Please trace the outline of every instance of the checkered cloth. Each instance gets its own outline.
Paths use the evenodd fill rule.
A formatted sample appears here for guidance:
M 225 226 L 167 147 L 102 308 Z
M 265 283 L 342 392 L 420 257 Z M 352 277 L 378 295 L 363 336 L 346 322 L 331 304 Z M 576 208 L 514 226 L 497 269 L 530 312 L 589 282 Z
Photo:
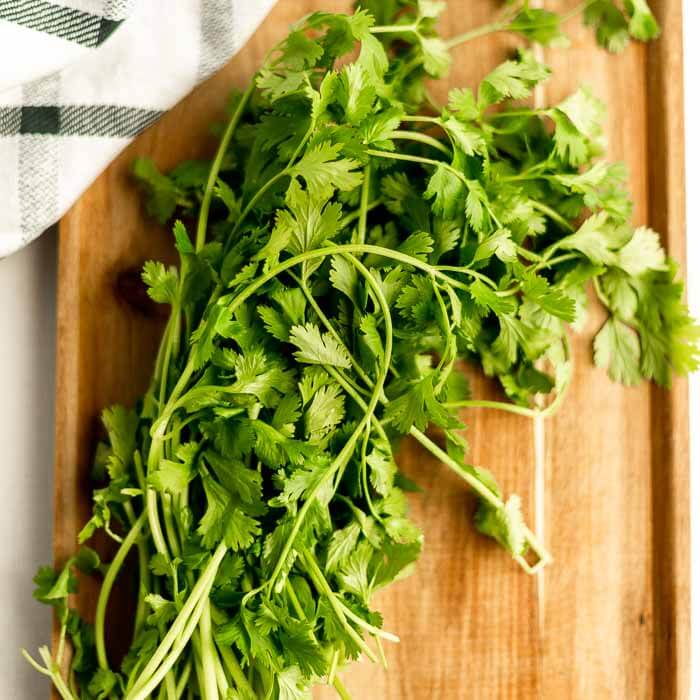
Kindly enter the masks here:
M 48 2 L 41 0 L 0 0 L 0 46 L 6 59 L 0 62 L 0 258 L 26 245 L 60 217 L 113 158 L 136 136 L 238 50 L 270 9 L 275 0 L 67 0 Z

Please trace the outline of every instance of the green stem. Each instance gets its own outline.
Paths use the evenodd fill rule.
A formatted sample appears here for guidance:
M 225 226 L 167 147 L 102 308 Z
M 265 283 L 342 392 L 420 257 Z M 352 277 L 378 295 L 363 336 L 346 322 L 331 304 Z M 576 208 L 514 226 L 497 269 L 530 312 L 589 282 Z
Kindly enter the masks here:
M 360 473 L 362 482 L 362 486 L 366 502 L 372 516 L 377 523 L 381 524 L 382 522 L 381 518 L 375 508 L 374 505 L 369 488 L 367 472 L 367 451 L 368 443 L 371 432 L 371 426 L 368 424 L 361 446 L 361 452 Z
M 182 649 L 189 639 L 196 625 L 203 610 L 202 601 L 206 602 L 218 568 L 226 553 L 228 547 L 222 541 L 218 546 L 194 587 L 176 618 L 172 623 L 167 633 L 134 684 L 132 690 L 126 695 L 125 700 L 143 700 L 148 694 L 137 694 L 141 686 L 153 688 L 150 684 L 156 670 L 165 665 L 164 659 L 173 645 L 180 645 Z M 162 674 L 161 679 L 178 657 L 175 656 L 169 666 Z M 194 624 L 190 625 L 193 620 Z
M 355 220 L 359 218 L 362 213 L 361 209 L 358 208 L 341 219 L 338 224 L 338 231 L 342 230 L 345 228 Z M 366 211 L 368 212 L 374 209 L 383 204 L 382 200 L 378 199 L 368 203 Z
M 454 460 L 443 450 L 413 425 L 409 432 L 423 446 L 438 459 L 469 484 L 476 493 L 493 507 L 498 510 L 502 510 L 505 505 L 501 499 L 475 476 L 466 471 L 463 466 Z M 516 561 L 529 573 L 534 573 L 551 561 L 551 556 L 540 541 L 528 528 L 524 527 L 526 542 L 538 557 L 538 561 L 534 566 L 530 566 L 522 557 L 516 557 Z
M 520 110 L 505 110 L 501 112 L 495 112 L 489 115 L 488 120 L 494 120 L 512 117 L 521 117 L 528 116 L 526 117 L 541 115 L 549 111 L 548 109 L 524 109 Z
M 497 23 L 487 24 L 477 28 L 455 36 L 444 41 L 448 49 L 452 49 L 462 44 L 487 35 L 493 33 L 504 31 L 507 27 L 501 22 Z
M 548 268 L 567 261 L 578 259 L 581 257 L 579 253 L 572 252 L 572 253 L 563 254 L 554 258 L 547 260 L 543 260 L 534 267 L 535 271 L 540 270 L 538 269 Z
M 253 700 L 256 696 L 254 691 L 243 671 L 235 655 L 230 648 L 217 642 L 222 661 L 225 667 L 229 672 L 240 693 L 248 700 Z
M 593 286 L 596 294 L 600 302 L 609 310 L 611 307 L 611 303 L 608 297 L 604 292 L 600 284 L 599 278 L 597 276 L 593 278 Z
M 342 700 L 353 700 L 350 694 L 342 682 L 339 676 L 335 675 L 333 679 L 333 685 L 338 694 L 339 698 Z
M 572 224 L 568 221 L 556 211 L 544 203 L 532 200 L 531 203 L 533 208 L 538 210 L 556 222 L 562 227 L 570 232 L 576 231 Z
M 395 160 L 400 160 L 435 166 L 441 166 L 445 168 L 450 172 L 461 180 L 464 185 L 468 187 L 468 181 L 465 175 L 447 163 L 433 159 L 425 157 L 374 149 L 368 149 L 367 153 L 372 156 Z
M 405 115 L 401 117 L 403 122 L 431 123 L 432 124 L 440 124 L 440 120 L 438 117 L 434 117 L 423 115 Z
M 179 700 L 183 694 L 186 688 L 191 674 L 192 668 L 192 664 L 190 660 L 188 660 L 185 665 L 182 674 L 181 674 L 176 686 L 176 700 Z
M 367 164 L 364 169 L 364 174 L 361 193 L 361 198 L 359 210 L 358 231 L 358 241 L 365 244 L 367 224 L 367 219 L 369 200 L 371 166 Z
M 328 583 L 320 570 L 313 555 L 305 551 L 301 551 L 300 556 L 314 585 L 320 594 L 325 596 L 334 612 L 338 620 L 347 633 L 355 643 L 372 662 L 377 662 L 377 657 L 361 636 L 347 620 L 343 609 L 334 592 Z
M 540 414 L 538 410 L 529 408 L 510 403 L 497 401 L 485 400 L 462 400 L 464 401 L 447 402 L 442 405 L 448 409 L 473 408 L 483 408 L 501 410 L 529 418 L 533 418 Z
M 305 620 L 306 616 L 304 611 L 294 590 L 294 589 L 288 578 L 285 582 L 285 591 L 290 599 L 294 608 L 296 613 L 299 620 Z
M 415 24 L 401 24 L 387 25 L 375 26 L 370 29 L 370 32 L 374 34 L 389 33 L 416 33 L 417 25 Z
M 275 183 L 282 178 L 289 175 L 289 168 L 285 168 L 277 173 L 266 182 L 263 186 L 258 189 L 248 202 L 240 215 L 227 240 L 227 245 L 225 250 L 228 250 L 228 243 L 234 240 L 242 225 L 250 212 L 261 198 L 271 187 Z
M 50 653 L 47 647 L 43 647 L 38 650 L 43 660 L 46 664 L 46 667 L 42 666 L 24 649 L 21 650 L 21 654 L 30 665 L 39 673 L 46 676 L 51 680 L 60 696 L 64 700 L 78 700 L 66 684 L 57 665 L 52 662 Z
M 105 644 L 104 629 L 107 605 L 112 587 L 118 573 L 122 566 L 127 555 L 139 536 L 142 527 L 146 519 L 145 511 L 139 517 L 134 524 L 118 549 L 106 573 L 99 595 L 96 607 L 94 628 L 95 634 L 95 645 L 98 664 L 101 669 L 109 670 Z
M 200 209 L 197 226 L 195 247 L 198 252 L 203 246 L 205 241 L 210 205 L 214 187 L 220 171 L 224 156 L 234 132 L 243 114 L 248 101 L 255 88 L 255 82 L 253 78 L 248 87 L 241 97 L 222 137 L 209 173 Z
M 124 700 L 146 700 L 163 679 L 181 655 L 185 647 L 189 642 L 207 603 L 208 589 L 207 596 L 201 597 L 196 606 L 191 617 L 187 622 L 181 634 L 177 639 L 170 652 L 165 658 L 162 663 L 156 670 L 146 681 L 145 677 L 143 686 L 138 685 L 129 693 L 125 696 Z M 200 689 L 204 684 L 204 679 L 200 679 Z
M 326 257 L 336 254 L 351 253 L 368 253 L 395 260 L 443 279 L 454 287 L 469 291 L 469 286 L 458 282 L 435 267 L 414 257 L 405 254 L 385 247 L 367 244 L 355 244 L 351 243 L 323 247 L 301 253 L 280 263 L 252 282 L 234 298 L 229 307 L 233 311 L 266 284 L 287 270 L 309 260 Z M 462 272 L 477 277 L 478 273 L 463 268 L 459 268 Z
M 210 604 L 208 598 L 204 602 L 203 612 L 199 620 L 199 632 L 201 640 L 200 649 L 202 664 L 202 670 L 204 683 L 202 688 L 200 688 L 203 700 L 218 700 L 219 696 L 217 686 L 217 680 L 211 646 L 211 638 L 212 634 Z
M 145 600 L 145 594 L 149 589 L 150 577 L 148 565 L 148 550 L 144 537 L 137 538 L 139 587 L 137 605 L 135 616 L 133 636 L 133 640 L 135 640 L 143 625 L 147 610 L 147 606 Z M 130 523 L 133 527 L 136 521 L 136 518 L 132 507 L 130 503 L 126 501 L 124 508 Z
M 353 399 L 363 411 L 367 410 L 367 402 L 353 388 L 349 382 L 338 369 L 329 365 L 325 365 L 324 368 L 341 386 Z M 372 415 L 372 425 L 379 434 L 386 446 L 390 447 L 391 444 L 382 424 L 377 417 Z M 382 397 L 380 400 L 383 405 L 387 402 L 386 397 Z
M 421 132 L 417 131 L 395 130 L 390 136 L 391 139 L 402 139 L 421 143 L 432 147 L 440 151 L 445 155 L 452 158 L 452 152 L 448 147 L 437 139 Z

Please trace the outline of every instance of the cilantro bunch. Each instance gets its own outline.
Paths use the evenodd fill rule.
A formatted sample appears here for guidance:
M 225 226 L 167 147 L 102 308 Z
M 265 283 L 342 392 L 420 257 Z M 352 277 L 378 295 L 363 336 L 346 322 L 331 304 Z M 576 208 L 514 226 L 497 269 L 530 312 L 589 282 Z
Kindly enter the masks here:
M 107 439 L 97 450 L 93 516 L 80 534 L 81 544 L 100 531 L 117 541 L 116 555 L 107 563 L 86 546 L 58 572 L 44 567 L 36 577 L 38 599 L 55 606 L 63 627 L 55 658 L 44 647 L 37 669 L 51 677 L 63 699 L 302 698 L 320 681 L 348 697 L 338 673 L 361 654 L 382 661 L 382 641 L 398 641 L 371 606 L 372 593 L 409 573 L 423 546 L 423 534 L 408 516 L 406 492 L 416 488 L 398 469 L 393 455 L 403 437 L 409 434 L 477 493 L 476 527 L 496 540 L 529 573 L 548 563 L 549 555 L 524 522 L 517 496 L 505 497 L 490 472 L 468 464 L 460 409 L 490 407 L 532 416 L 557 410 L 572 374 L 568 335 L 584 323 L 590 286 L 610 315 L 595 339 L 594 358 L 614 379 L 631 385 L 647 377 L 667 386 L 673 372 L 687 373 L 698 365 L 698 332 L 682 301 L 682 286 L 654 231 L 629 226 L 631 207 L 622 166 L 601 161 L 603 105 L 585 88 L 545 110 L 522 105 L 550 71 L 525 50 L 488 72 L 476 90 L 453 89 L 445 106 L 437 107 L 425 80 L 447 74 L 451 47 L 492 31 L 513 31 L 536 43 L 564 42 L 561 16 L 509 2 L 497 22 L 444 42 L 434 29 L 443 3 L 366 1 L 353 15 L 316 13 L 302 20 L 269 56 L 248 89 L 235 97 L 213 162 L 186 162 L 164 175 L 148 159 L 135 162 L 134 173 L 146 190 L 148 211 L 164 223 L 172 220 L 180 268 L 148 261 L 142 274 L 152 300 L 171 307 L 149 389 L 134 410 L 116 406 L 102 413 Z M 659 31 L 644 1 L 595 0 L 579 7 L 606 47 L 620 49 L 627 37 L 652 38 Z M 135 550 L 134 637 L 122 661 L 107 656 L 107 604 L 125 560 Z M 67 601 L 77 589 L 76 570 L 104 576 L 92 626 L 81 620 Z M 473 399 L 460 368 L 467 361 L 500 381 L 508 402 Z M 62 673 L 67 636 L 74 650 L 69 673 Z

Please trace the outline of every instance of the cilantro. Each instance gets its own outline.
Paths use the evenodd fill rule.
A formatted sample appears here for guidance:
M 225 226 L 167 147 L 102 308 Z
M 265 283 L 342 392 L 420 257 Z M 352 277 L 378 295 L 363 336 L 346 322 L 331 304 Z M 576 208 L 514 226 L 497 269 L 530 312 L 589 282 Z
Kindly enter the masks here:
M 102 412 L 105 433 L 94 458 L 93 512 L 78 539 L 105 534 L 115 541 L 115 554 L 103 560 L 86 546 L 56 569 L 42 567 L 35 578 L 35 597 L 55 609 L 62 635 L 74 648 L 67 675 L 62 642 L 55 657 L 41 649 L 42 668 L 65 698 L 227 697 L 302 700 L 328 677 L 346 697 L 335 671 L 362 655 L 377 661 L 379 640 L 397 641 L 370 606 L 375 592 L 412 573 L 423 546 L 423 533 L 411 519 L 407 492 L 421 489 L 400 473 L 396 457 L 402 437 L 408 434 L 477 492 L 475 525 L 529 571 L 550 559 L 527 526 L 518 495 L 504 495 L 490 471 L 470 466 L 460 408 L 491 407 L 529 416 L 553 413 L 572 378 L 568 333 L 582 328 L 591 287 L 608 314 L 593 342 L 594 363 L 624 385 L 651 379 L 665 386 L 700 363 L 700 332 L 683 302 L 683 286 L 655 231 L 630 225 L 631 204 L 623 166 L 602 161 L 604 105 L 585 87 L 550 108 L 520 105 L 551 73 L 529 50 L 487 70 L 477 90 L 454 87 L 442 109 L 433 109 L 426 80 L 447 74 L 454 46 L 500 30 L 545 45 L 565 45 L 565 21 L 581 12 L 603 45 L 618 51 L 632 39 L 653 39 L 660 31 L 645 0 L 594 0 L 565 15 L 512 0 L 492 23 L 445 41 L 436 30 L 445 4 L 438 0 L 362 0 L 352 16 L 318 11 L 299 21 L 267 57 L 248 89 L 233 96 L 218 151 L 211 161 L 186 161 L 165 174 L 149 159 L 137 159 L 132 170 L 145 194 L 146 210 L 161 223 L 170 222 L 180 267 L 149 260 L 141 274 L 150 298 L 171 308 L 149 386 L 134 410 L 116 406 Z M 128 557 L 137 569 L 133 642 L 121 662 L 105 653 L 114 629 L 106 604 L 116 585 L 130 596 L 129 578 L 119 574 Z M 507 401 L 484 401 L 472 395 L 461 369 L 465 362 L 499 381 Z M 92 627 L 70 607 L 84 576 L 103 576 Z

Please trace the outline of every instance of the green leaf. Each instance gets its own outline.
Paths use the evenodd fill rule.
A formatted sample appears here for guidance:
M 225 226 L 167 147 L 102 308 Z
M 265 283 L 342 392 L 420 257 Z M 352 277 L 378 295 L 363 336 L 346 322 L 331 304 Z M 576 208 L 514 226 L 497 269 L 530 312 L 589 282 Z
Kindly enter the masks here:
M 500 296 L 483 282 L 477 279 L 469 286 L 469 291 L 471 296 L 477 305 L 488 309 L 499 315 L 511 313 L 515 310 L 515 303 L 511 296 Z
M 431 76 L 437 78 L 443 77 L 449 69 L 451 62 L 451 56 L 447 44 L 442 40 L 436 37 L 425 37 L 420 35 L 420 44 L 423 56 L 423 66 L 426 72 Z
M 626 385 L 635 385 L 641 381 L 640 362 L 641 353 L 639 337 L 634 330 L 627 325 L 613 317 L 608 320 L 596 336 L 594 343 L 594 356 L 596 367 L 607 368 L 611 379 Z
M 132 173 L 146 193 L 146 211 L 162 224 L 166 223 L 173 215 L 177 206 L 186 203 L 183 193 L 168 176 L 163 175 L 152 160 L 141 156 L 133 162 Z
M 647 227 L 639 227 L 634 232 L 631 238 L 618 252 L 617 266 L 633 277 L 639 276 L 650 270 L 661 271 L 667 269 L 665 253 L 661 246 L 658 234 Z
M 320 329 L 314 324 L 308 323 L 304 326 L 299 325 L 292 327 L 289 342 L 295 346 L 297 350 L 294 355 L 298 361 L 307 364 L 324 364 L 347 369 L 351 366 L 349 358 L 344 348 L 328 333 L 321 334 Z
M 367 456 L 367 463 L 370 468 L 370 479 L 373 486 L 378 493 L 383 496 L 387 496 L 393 485 L 394 478 L 397 468 L 392 456 L 383 451 L 376 446 Z
M 355 124 L 360 122 L 369 114 L 376 96 L 376 89 L 362 65 L 358 63 L 353 63 L 346 66 L 341 73 L 338 91 L 340 101 L 344 108 L 348 123 Z
M 333 383 L 321 387 L 314 395 L 305 412 L 305 430 L 307 438 L 312 442 L 317 442 L 321 440 L 330 432 L 335 429 L 342 420 L 345 414 L 344 403 L 344 396 L 339 385 Z
M 524 99 L 529 97 L 535 85 L 549 77 L 550 72 L 547 67 L 533 60 L 526 60 L 514 61 L 510 60 L 501 64 L 487 75 L 479 85 L 478 106 L 481 111 L 506 99 Z
M 142 274 L 142 278 L 148 289 L 148 295 L 155 301 L 159 303 L 173 303 L 177 300 L 178 292 L 178 275 L 175 268 L 166 269 L 162 262 L 148 261 L 144 265 Z
M 455 218 L 463 208 L 466 194 L 464 185 L 457 175 L 445 164 L 441 163 L 436 166 L 434 173 L 428 182 L 425 192 L 425 199 L 429 200 L 434 198 L 431 209 L 438 215 L 448 219 Z
M 495 254 L 497 258 L 504 262 L 514 262 L 517 258 L 516 246 L 508 229 L 499 229 L 480 243 L 474 254 L 473 263 L 488 259 Z
M 508 30 L 521 35 L 532 42 L 541 44 L 545 46 L 569 44 L 561 29 L 561 17 L 557 13 L 535 8 L 527 8 L 520 11 L 508 25 Z
M 477 127 L 462 123 L 454 117 L 451 117 L 446 120 L 442 120 L 441 124 L 455 145 L 459 147 L 465 154 L 470 156 L 480 152 L 484 152 L 486 145 L 482 132 Z
M 525 554 L 527 548 L 526 539 L 526 529 L 520 506 L 520 499 L 516 496 L 511 496 L 502 508 L 494 507 L 484 500 L 480 500 L 478 509 L 475 515 L 475 523 L 477 528 L 481 533 L 494 538 L 508 551 L 515 556 Z
M 325 567 L 326 573 L 333 573 L 339 566 L 343 566 L 356 547 L 361 533 L 361 526 L 354 521 L 345 527 L 334 531 L 329 541 Z
M 359 164 L 355 159 L 338 157 L 341 149 L 341 145 L 324 142 L 306 152 L 302 158 L 288 171 L 292 177 L 300 176 L 304 178 L 311 197 L 325 199 L 329 198 L 335 190 L 348 191 L 354 189 L 362 183 L 362 173 L 357 171 Z
M 648 41 L 657 38 L 660 34 L 660 28 L 647 3 L 646 0 L 624 0 L 624 5 L 626 13 L 630 16 L 629 29 L 631 36 L 642 41 Z
M 548 313 L 567 322 L 572 323 L 576 318 L 576 305 L 575 300 L 566 295 L 564 292 L 550 285 L 543 277 L 537 276 L 534 272 L 525 276 L 523 283 L 523 292 L 526 297 L 535 303 Z
M 104 700 L 112 695 L 115 689 L 119 687 L 119 676 L 110 670 L 99 668 L 93 675 L 87 687 L 90 697 L 96 700 Z
M 477 119 L 479 115 L 479 110 L 472 90 L 468 88 L 454 88 L 449 91 L 448 98 L 448 106 L 451 111 L 454 112 L 458 119 L 467 122 Z
M 583 222 L 578 231 L 561 240 L 558 245 L 562 249 L 579 251 L 594 263 L 604 265 L 613 265 L 617 259 L 614 250 L 616 240 L 611 234 L 611 230 L 605 213 L 601 212 L 591 216 Z

